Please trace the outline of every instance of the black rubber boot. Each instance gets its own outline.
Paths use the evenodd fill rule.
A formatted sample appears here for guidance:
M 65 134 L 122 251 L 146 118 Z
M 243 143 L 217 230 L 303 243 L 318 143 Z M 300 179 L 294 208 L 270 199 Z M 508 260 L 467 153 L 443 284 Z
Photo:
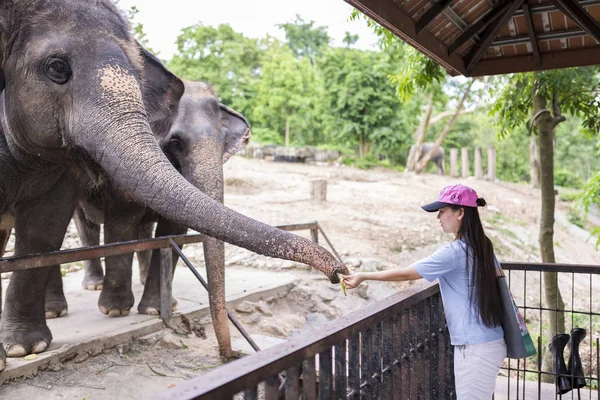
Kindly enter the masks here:
M 581 341 L 586 337 L 586 330 L 583 328 L 573 328 L 571 331 L 571 338 L 569 342 L 570 356 L 568 362 L 567 372 L 572 378 L 571 385 L 573 389 L 578 388 L 586 387 L 586 382 L 584 378 L 584 374 L 581 359 L 579 353 L 579 348 Z
M 569 335 L 564 333 L 555 335 L 549 345 L 549 349 L 552 355 L 552 371 L 555 375 L 555 379 L 557 394 L 564 394 L 568 392 L 572 389 L 571 383 L 571 379 L 568 374 L 563 355 L 564 349 L 569 341 Z

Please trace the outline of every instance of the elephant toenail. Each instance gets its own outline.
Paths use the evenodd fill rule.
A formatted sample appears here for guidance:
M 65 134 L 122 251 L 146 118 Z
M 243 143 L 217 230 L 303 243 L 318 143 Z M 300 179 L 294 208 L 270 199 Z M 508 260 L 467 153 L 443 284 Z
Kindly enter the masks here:
M 92 291 L 96 290 L 96 285 L 90 284 L 91 285 L 87 285 L 86 290 Z
M 48 343 L 45 341 L 41 341 L 37 343 L 32 350 L 32 353 L 40 353 L 44 351 L 48 348 Z
M 66 309 L 65 309 L 61 311 L 59 315 L 59 317 L 61 317 L 65 315 L 66 315 L 68 310 Z
M 6 352 L 8 357 L 21 357 L 27 355 L 27 353 L 25 349 L 22 345 L 13 345 Z
M 46 311 L 45 316 L 46 319 L 53 319 L 57 318 L 57 316 L 56 312 L 50 311 Z
M 102 285 L 98 285 L 96 288 L 96 290 L 100 290 L 99 291 L 103 290 L 103 285 L 101 284 Z
M 1 359 L 0 360 L 0 371 L 4 370 L 6 366 L 6 364 L 5 360 Z
M 145 314 L 152 315 L 159 315 L 159 311 L 155 308 L 153 307 L 149 307 L 148 309 L 147 307 Z
M 106 315 L 108 314 L 108 312 L 107 308 L 103 306 L 99 306 L 99 310 L 102 311 L 100 312 Z
M 121 313 L 122 317 L 123 316 L 129 315 L 130 311 L 130 309 L 126 310 L 123 310 Z
M 116 317 L 121 316 L 121 311 L 119 310 L 113 309 L 109 311 L 108 315 L 112 317 Z

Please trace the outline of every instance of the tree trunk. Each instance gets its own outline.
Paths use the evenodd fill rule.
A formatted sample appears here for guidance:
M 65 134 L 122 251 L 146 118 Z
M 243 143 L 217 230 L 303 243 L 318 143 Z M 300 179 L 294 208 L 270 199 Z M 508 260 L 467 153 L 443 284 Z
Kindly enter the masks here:
M 289 117 L 286 117 L 285 126 L 285 147 L 289 147 L 290 137 L 290 126 Z
M 535 134 L 535 132 L 532 132 L 530 138 L 530 183 L 533 188 L 540 188 L 540 173 L 539 154 L 538 135 Z
M 557 99 L 559 95 L 555 93 L 553 101 L 553 114 L 548 110 L 546 98 L 533 93 L 533 112 L 534 118 L 531 123 L 538 128 L 539 136 L 539 162 L 541 197 L 541 207 L 539 240 L 542 262 L 547 263 L 555 263 L 553 241 L 555 214 L 554 168 L 554 151 L 553 142 L 555 127 L 565 119 L 561 114 Z M 564 310 L 564 303 L 559 289 L 557 272 L 543 272 L 545 303 L 546 308 Z M 550 311 L 545 340 L 549 341 L 558 333 L 565 332 L 564 312 L 554 312 Z M 552 355 L 547 351 L 543 359 L 543 371 L 552 372 Z M 553 376 L 545 375 L 541 378 L 546 382 L 553 382 Z
M 476 79 L 471 79 L 467 86 L 463 95 L 452 117 L 436 141 L 434 145 L 426 155 L 420 160 L 417 157 L 417 160 L 415 168 L 415 172 L 418 174 L 424 170 L 427 164 L 431 158 L 437 151 L 441 145 L 443 140 L 448 133 L 451 129 L 460 114 L 465 101 L 475 80 Z
M 421 156 L 421 146 L 426 136 L 427 129 L 432 112 L 433 108 L 433 93 L 429 97 L 426 112 L 415 134 L 415 146 L 413 151 L 409 153 L 407 161 L 407 165 L 405 171 L 409 172 L 414 171 L 417 162 Z
M 363 134 L 359 134 L 359 157 L 362 158 L 364 157 L 364 141 Z

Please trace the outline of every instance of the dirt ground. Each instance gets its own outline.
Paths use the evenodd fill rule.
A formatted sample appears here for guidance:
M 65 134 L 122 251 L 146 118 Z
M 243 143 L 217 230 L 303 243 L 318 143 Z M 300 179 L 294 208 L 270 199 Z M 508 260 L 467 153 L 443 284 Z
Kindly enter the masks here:
M 480 196 L 486 198 L 488 205 L 481 213 L 488 236 L 493 240 L 500 262 L 515 261 L 540 262 L 538 236 L 540 198 L 539 191 L 524 185 L 425 175 L 418 176 L 382 169 L 364 171 L 345 166 L 278 163 L 235 156 L 225 166 L 226 188 L 225 203 L 236 211 L 272 225 L 318 221 L 340 255 L 353 271 L 382 269 L 406 266 L 430 253 L 452 238 L 441 231 L 434 215 L 420 210 L 421 205 L 434 200 L 441 188 L 449 184 L 463 182 L 475 188 Z M 170 387 L 221 364 L 209 320 L 202 320 L 206 333 L 182 335 L 166 330 L 118 347 L 80 363 L 72 361 L 42 372 L 35 377 L 10 382 L 0 387 L 0 398 L 86 399 L 140 398 Z M 283 339 L 349 312 L 368 303 L 382 299 L 412 283 L 396 284 L 370 283 L 344 297 L 338 285 L 331 285 L 321 275 L 294 263 L 259 256 L 242 249 L 226 245 L 227 274 L 234 274 L 238 267 L 294 272 L 298 279 L 295 289 L 257 303 L 242 303 L 233 311 L 252 334 Z M 600 264 L 600 257 L 586 231 L 569 223 L 566 217 L 571 204 L 558 201 L 555 231 L 556 262 L 584 264 Z M 310 181 L 317 178 L 327 180 L 327 203 L 310 202 Z M 514 274 L 510 279 L 515 287 L 539 287 L 539 274 L 522 275 Z M 582 292 L 589 293 L 589 281 L 577 279 L 572 286 L 569 278 L 561 286 L 567 293 Z M 76 232 L 72 229 L 63 247 L 79 247 Z M 193 262 L 202 264 L 201 247 L 188 253 Z M 528 304 L 535 303 L 539 292 L 532 290 L 527 293 Z M 589 295 L 568 300 L 590 304 Z M 520 290 L 513 289 L 518 302 L 524 300 Z M 239 346 L 240 335 L 232 331 L 235 343 Z M 325 241 L 320 236 L 320 243 L 326 247 Z M 309 237 L 308 232 L 298 232 L 304 236 Z

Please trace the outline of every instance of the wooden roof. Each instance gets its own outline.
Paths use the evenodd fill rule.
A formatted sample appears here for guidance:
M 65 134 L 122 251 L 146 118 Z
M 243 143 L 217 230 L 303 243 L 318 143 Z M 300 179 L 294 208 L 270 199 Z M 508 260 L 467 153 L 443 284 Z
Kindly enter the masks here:
M 430 0 L 344 0 L 443 66 L 451 75 L 479 76 L 600 64 L 600 0 Z

